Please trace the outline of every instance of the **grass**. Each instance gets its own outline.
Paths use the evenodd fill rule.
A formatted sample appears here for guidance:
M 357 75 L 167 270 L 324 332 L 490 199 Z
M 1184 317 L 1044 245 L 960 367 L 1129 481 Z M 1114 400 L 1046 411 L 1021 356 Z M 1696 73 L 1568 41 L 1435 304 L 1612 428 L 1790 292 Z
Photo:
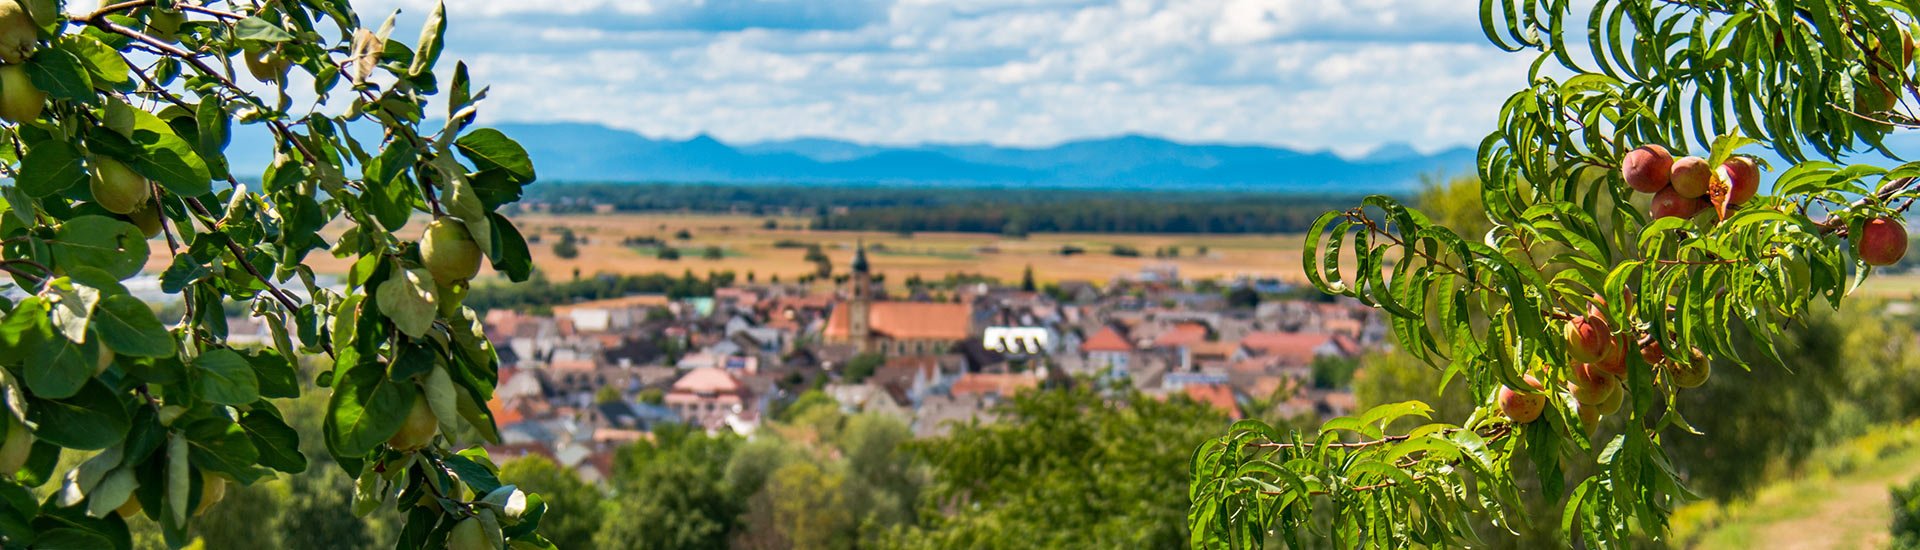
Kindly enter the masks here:
M 1707 549 L 1792 548 L 1857 548 L 1885 546 L 1888 538 L 1887 527 L 1891 517 L 1888 488 L 1920 477 L 1920 422 L 1901 426 L 1883 427 L 1819 453 L 1799 475 L 1764 486 L 1750 498 L 1723 504 L 1705 500 L 1681 507 L 1672 518 L 1672 539 L 1684 547 Z

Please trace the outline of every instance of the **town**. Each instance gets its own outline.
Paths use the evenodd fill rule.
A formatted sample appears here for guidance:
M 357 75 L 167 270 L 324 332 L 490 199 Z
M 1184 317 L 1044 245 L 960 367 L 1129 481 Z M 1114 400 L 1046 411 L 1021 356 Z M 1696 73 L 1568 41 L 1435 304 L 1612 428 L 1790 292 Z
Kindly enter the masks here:
M 1134 388 L 1156 399 L 1179 396 L 1208 404 L 1230 417 L 1325 418 L 1346 414 L 1356 403 L 1346 384 L 1316 381 L 1316 363 L 1353 364 L 1367 349 L 1385 345 L 1386 328 L 1376 311 L 1355 302 L 1323 298 L 1272 279 L 1185 281 L 1171 264 L 1102 282 L 1062 281 L 1035 289 L 1030 278 L 1015 286 L 971 281 L 945 289 L 891 293 L 868 263 L 864 246 L 852 245 L 849 270 L 830 290 L 801 283 L 739 283 L 713 289 L 712 295 L 672 299 L 662 294 L 644 294 L 555 306 L 546 315 L 501 308 L 484 312 L 486 330 L 501 358 L 500 380 L 491 406 L 502 440 L 487 450 L 499 461 L 537 453 L 595 483 L 609 480 L 615 449 L 642 440 L 663 423 L 681 423 L 713 433 L 751 434 L 776 410 L 813 388 L 832 398 L 847 412 L 879 413 L 900 418 L 919 437 L 940 437 L 957 423 L 993 423 L 997 404 L 1015 394 L 1079 384 Z M 989 341 L 988 333 L 1032 336 L 1020 342 Z M 1304 296 L 1263 301 L 1260 296 Z

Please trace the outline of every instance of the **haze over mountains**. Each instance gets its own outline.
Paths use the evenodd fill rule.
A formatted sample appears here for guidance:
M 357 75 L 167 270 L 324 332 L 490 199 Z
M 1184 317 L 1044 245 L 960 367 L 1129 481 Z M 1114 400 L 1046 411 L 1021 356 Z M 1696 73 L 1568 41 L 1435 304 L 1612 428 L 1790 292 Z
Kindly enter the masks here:
M 1388 145 L 1365 157 L 1350 159 L 1327 152 L 1305 152 L 1267 146 L 1191 144 L 1138 135 L 1074 141 L 1048 147 L 1024 148 L 977 145 L 874 146 L 829 139 L 801 139 L 734 145 L 701 135 L 687 140 L 657 139 L 596 125 L 563 123 L 511 123 L 495 125 L 527 147 L 543 181 L 637 181 L 756 183 L 869 183 L 890 185 L 1029 186 L 1116 189 L 1227 189 L 1257 191 L 1401 191 L 1417 185 L 1422 175 L 1470 173 L 1474 152 L 1463 147 L 1424 155 L 1405 145 Z
M 904 186 L 1023 187 L 1129 190 L 1330 193 L 1400 193 L 1417 189 L 1422 177 L 1472 175 L 1476 152 L 1463 146 L 1424 154 L 1404 143 L 1389 143 L 1359 157 L 1254 145 L 1192 144 L 1139 135 L 1079 140 L 1046 147 L 1008 147 L 976 144 L 870 145 L 832 139 L 811 138 L 732 145 L 704 135 L 685 140 L 659 139 L 598 125 L 578 123 L 491 123 L 528 149 L 542 182 L 656 182 L 786 184 L 871 184 Z M 264 130 L 257 125 L 239 126 L 227 154 L 242 179 L 259 174 L 272 157 Z M 1920 135 L 1889 135 L 1888 146 L 1906 160 L 1920 157 Z M 1770 183 L 1786 165 L 1769 151 L 1756 147 L 1743 152 L 1760 156 L 1775 167 L 1762 176 Z M 1901 163 L 1872 154 L 1850 160 L 1890 167 Z M 357 128 L 353 131 L 366 144 L 378 143 L 378 135 Z

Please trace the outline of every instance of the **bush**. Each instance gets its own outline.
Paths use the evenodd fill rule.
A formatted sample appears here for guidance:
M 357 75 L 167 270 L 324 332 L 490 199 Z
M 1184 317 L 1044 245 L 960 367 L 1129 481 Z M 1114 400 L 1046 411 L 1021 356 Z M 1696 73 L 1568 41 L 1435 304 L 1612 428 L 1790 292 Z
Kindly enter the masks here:
M 1891 532 L 1892 540 L 1889 547 L 1899 549 L 1920 549 L 1920 480 L 1916 480 L 1904 487 L 1895 486 L 1890 489 L 1892 510 Z

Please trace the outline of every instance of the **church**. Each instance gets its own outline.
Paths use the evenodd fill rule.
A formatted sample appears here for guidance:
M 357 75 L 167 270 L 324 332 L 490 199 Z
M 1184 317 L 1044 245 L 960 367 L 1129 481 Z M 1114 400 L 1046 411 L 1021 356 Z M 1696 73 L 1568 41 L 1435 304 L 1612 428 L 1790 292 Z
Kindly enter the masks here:
M 847 299 L 836 304 L 829 318 L 825 333 L 827 344 L 850 344 L 860 353 L 876 352 L 896 357 L 941 355 L 973 335 L 971 307 L 963 303 L 927 302 L 901 302 L 876 300 L 870 267 L 863 247 L 857 248 L 848 280 Z

